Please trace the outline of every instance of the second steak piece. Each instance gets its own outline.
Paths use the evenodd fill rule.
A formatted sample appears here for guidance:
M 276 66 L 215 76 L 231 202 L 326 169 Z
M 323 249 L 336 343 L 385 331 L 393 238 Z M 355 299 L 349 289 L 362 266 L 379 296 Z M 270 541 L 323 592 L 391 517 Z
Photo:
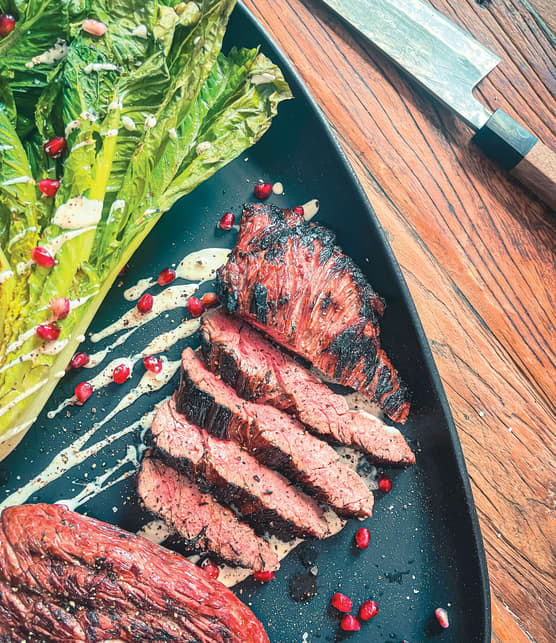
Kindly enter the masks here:
M 243 320 L 224 314 L 222 307 L 206 312 L 202 319 L 201 332 L 201 345 L 208 367 L 218 375 L 243 398 L 261 403 L 266 403 L 293 414 L 314 433 L 333 443 L 347 445 L 363 451 L 374 461 L 384 464 L 405 466 L 414 464 L 416 458 L 399 430 L 385 424 L 377 418 L 365 412 L 351 410 L 343 396 L 336 394 L 294 359 L 267 340 Z
M 188 348 L 182 354 L 182 375 L 180 385 L 175 395 L 177 410 L 187 416 L 189 421 L 205 428 L 215 436 L 236 441 L 264 464 L 274 469 L 288 473 L 316 494 L 319 499 L 328 504 L 341 516 L 371 517 L 374 499 L 372 493 L 358 475 L 341 461 L 335 449 L 308 433 L 301 424 L 286 414 L 270 406 L 254 404 L 243 400 L 220 379 L 210 372 L 195 352 Z
M 137 482 L 138 492 L 147 510 L 163 520 L 188 542 L 193 551 L 212 554 L 224 562 L 256 571 L 273 571 L 279 568 L 279 562 L 277 556 L 266 541 L 255 534 L 249 526 L 239 521 L 231 510 L 219 504 L 211 495 L 202 493 L 194 482 L 157 458 L 147 456 L 143 459 Z
M 294 487 L 282 475 L 263 466 L 251 455 L 234 442 L 216 438 L 191 423 L 176 410 L 174 400 L 168 400 L 159 407 L 152 424 L 152 432 L 155 445 L 162 455 L 197 480 L 201 487 L 205 486 L 221 501 L 228 504 L 233 503 L 244 517 L 262 531 L 267 530 L 285 539 L 297 537 L 308 537 L 324 538 L 330 534 L 329 527 L 322 510 L 314 500 Z

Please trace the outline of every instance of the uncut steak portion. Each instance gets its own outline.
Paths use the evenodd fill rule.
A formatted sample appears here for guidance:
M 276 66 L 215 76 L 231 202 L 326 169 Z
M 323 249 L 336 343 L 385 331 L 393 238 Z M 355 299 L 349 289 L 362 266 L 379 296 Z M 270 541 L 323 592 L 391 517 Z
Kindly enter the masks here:
M 279 344 L 306 359 L 328 376 L 367 395 L 394 421 L 405 422 L 410 407 L 405 386 L 380 345 L 378 319 L 384 309 L 384 303 L 367 282 L 361 270 L 335 244 L 335 235 L 323 226 L 307 222 L 289 211 L 282 211 L 272 206 L 257 204 L 244 207 L 237 243 L 225 265 L 217 273 L 216 287 L 222 301 L 229 311 L 237 314 L 264 332 Z
M 377 418 L 363 411 L 352 411 L 343 396 L 337 395 L 297 361 L 276 347 L 248 324 L 241 319 L 225 314 L 221 307 L 209 311 L 203 315 L 200 332 L 202 350 L 208 367 L 245 399 L 270 405 L 292 414 L 312 432 L 334 444 L 344 444 L 363 451 L 374 461 L 382 464 L 407 466 L 415 463 L 415 457 L 400 431 L 383 423 Z
M 328 504 L 340 515 L 364 517 L 372 515 L 373 495 L 363 481 L 355 472 L 342 462 L 333 448 L 307 432 L 301 424 L 286 414 L 270 406 L 251 403 L 239 398 L 236 393 L 209 370 L 194 351 L 187 347 L 182 354 L 182 369 L 180 386 L 175 394 L 176 407 L 191 422 L 203 427 L 210 433 L 218 437 L 235 441 L 251 453 L 263 464 L 281 472 L 286 472 L 315 493 L 319 499 Z
M 256 459 L 234 442 L 217 438 L 187 421 L 185 417 L 177 412 L 174 400 L 168 400 L 159 407 L 152 424 L 153 440 L 162 457 L 185 472 L 201 486 L 213 493 L 218 500 L 227 504 L 233 503 L 243 517 L 261 531 L 267 530 L 287 540 L 297 537 L 309 537 L 324 538 L 330 534 L 329 527 L 322 510 L 314 499 L 292 486 L 288 480 L 278 473 L 260 464 Z
M 256 535 L 252 528 L 241 522 L 230 509 L 219 504 L 210 494 L 202 493 L 194 482 L 157 458 L 148 456 L 143 459 L 137 482 L 138 492 L 147 510 L 163 520 L 172 527 L 188 542 L 192 549 L 201 553 L 207 552 L 213 554 L 216 558 L 233 566 L 238 566 L 257 571 L 273 571 L 279 568 L 279 562 L 275 553 L 264 539 Z
M 102 522 L 76 514 L 59 505 L 38 504 L 17 506 L 3 510 L 0 519 L 0 630 L 3 641 L 77 641 L 92 642 L 114 640 L 127 642 L 168 641 L 184 643 L 268 643 L 268 637 L 252 612 L 219 582 L 207 578 L 203 571 L 182 557 L 149 541 Z

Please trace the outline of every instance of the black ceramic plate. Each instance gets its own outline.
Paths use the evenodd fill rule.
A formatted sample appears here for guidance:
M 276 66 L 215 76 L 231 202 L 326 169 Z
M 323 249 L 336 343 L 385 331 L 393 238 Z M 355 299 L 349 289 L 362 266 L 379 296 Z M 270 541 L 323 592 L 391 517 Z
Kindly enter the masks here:
M 232 17 L 226 45 L 261 46 L 284 70 L 297 99 L 282 105 L 272 128 L 260 143 L 180 202 L 165 215 L 135 255 L 123 286 L 114 285 L 90 328 L 96 331 L 119 317 L 132 305 L 122 298 L 122 289 L 180 259 L 187 253 L 207 247 L 232 247 L 236 234 L 216 231 L 215 224 L 223 210 L 239 212 L 242 203 L 251 199 L 253 183 L 260 177 L 285 184 L 285 195 L 270 199 L 279 206 L 294 205 L 317 197 L 322 205 L 317 218 L 335 231 L 340 245 L 353 257 L 388 304 L 382 325 L 382 343 L 413 393 L 411 417 L 403 430 L 417 451 L 417 464 L 407 471 L 393 472 L 393 490 L 387 496 L 377 492 L 375 516 L 366 522 L 373 536 L 368 551 L 355 551 L 351 542 L 360 523 L 352 520 L 339 535 L 317 544 L 318 596 L 307 605 L 295 604 L 288 595 L 288 580 L 304 569 L 297 551 L 288 556 L 273 582 L 264 586 L 248 580 L 236 590 L 264 624 L 273 643 L 333 641 L 343 638 L 337 617 L 328 607 L 331 595 L 338 590 L 350 596 L 356 605 L 373 597 L 381 606 L 378 616 L 349 638 L 361 642 L 418 642 L 434 640 L 469 643 L 490 641 L 490 605 L 486 564 L 474 505 L 462 453 L 437 371 L 407 287 L 378 222 L 351 169 L 317 107 L 286 60 L 244 8 L 238 7 Z M 44 411 L 15 452 L 1 464 L 3 483 L 0 500 L 42 470 L 59 450 L 69 444 L 114 407 L 121 396 L 138 382 L 142 369 L 139 365 L 124 389 L 112 383 L 82 407 L 48 420 Z M 148 520 L 136 502 L 131 477 L 79 507 L 79 511 L 134 531 Z M 74 495 L 84 484 L 125 454 L 125 439 L 90 458 L 28 500 L 51 502 Z M 103 427 L 97 439 L 137 420 L 176 385 L 177 375 L 164 389 L 142 398 Z M 180 310 L 144 326 L 112 355 L 131 356 L 179 319 Z M 53 408 L 71 393 L 78 382 L 96 372 L 69 373 L 58 386 L 45 411 Z M 438 605 L 448 608 L 451 626 L 442 632 L 430 619 Z M 169 359 L 178 359 L 183 343 L 170 350 Z M 83 350 L 96 350 L 100 347 L 84 343 Z

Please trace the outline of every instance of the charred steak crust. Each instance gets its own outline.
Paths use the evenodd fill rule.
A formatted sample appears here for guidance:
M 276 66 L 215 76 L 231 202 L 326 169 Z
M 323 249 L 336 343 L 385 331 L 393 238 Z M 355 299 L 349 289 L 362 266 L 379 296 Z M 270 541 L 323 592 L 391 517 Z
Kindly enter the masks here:
M 382 464 L 407 466 L 415 463 L 415 457 L 401 433 L 396 428 L 388 426 L 375 417 L 364 412 L 351 410 L 344 397 L 336 394 L 296 360 L 276 347 L 248 324 L 239 318 L 225 314 L 222 308 L 214 308 L 203 315 L 200 331 L 201 347 L 208 367 L 244 399 L 270 405 L 294 415 L 300 421 L 313 433 L 333 444 L 344 444 L 363 451 L 374 461 Z
M 191 422 L 206 429 L 209 433 L 223 439 L 237 442 L 257 459 L 260 463 L 280 472 L 285 472 L 313 492 L 323 502 L 329 505 L 340 515 L 364 517 L 372 515 L 373 495 L 363 481 L 355 472 L 342 462 L 332 447 L 308 433 L 300 423 L 286 414 L 270 406 L 251 403 L 241 399 L 220 379 L 210 372 L 195 352 L 188 348 L 182 352 L 182 369 L 180 385 L 174 396 L 177 410 Z
M 328 229 L 267 204 L 244 205 L 237 243 L 226 264 L 217 273 L 216 288 L 221 300 L 230 312 L 236 313 L 266 333 L 279 344 L 304 358 L 341 383 L 361 391 L 370 397 L 395 421 L 404 422 L 409 412 L 408 392 L 380 345 L 378 321 L 384 310 L 384 303 L 367 282 L 361 270 L 335 244 L 335 235 Z
M 251 523 L 259 533 L 269 531 L 287 540 L 297 537 L 308 537 L 325 538 L 331 533 L 323 512 L 314 499 L 295 488 L 282 475 L 263 466 L 251 455 L 234 442 L 218 439 L 188 422 L 186 418 L 177 412 L 174 400 L 169 400 L 159 407 L 152 425 L 153 440 L 165 460 L 195 480 L 202 490 L 212 493 L 220 502 L 234 505 L 243 517 Z
M 72 512 L 59 505 L 18 505 L 4 510 L 0 518 L 0 630 L 4 640 L 75 641 L 93 642 L 113 639 L 127 642 L 168 641 L 183 643 L 268 643 L 268 636 L 251 611 L 220 583 L 208 579 L 202 571 L 184 558 L 153 543 L 110 525 Z
M 279 562 L 277 556 L 266 541 L 255 534 L 251 528 L 239 520 L 231 510 L 221 505 L 209 494 L 204 493 L 186 476 L 153 455 L 149 455 L 143 459 L 138 476 L 138 492 L 145 507 L 150 513 L 164 521 L 186 540 L 188 549 L 202 553 L 210 553 L 212 558 L 230 565 L 242 567 L 256 571 L 273 571 L 279 568 Z

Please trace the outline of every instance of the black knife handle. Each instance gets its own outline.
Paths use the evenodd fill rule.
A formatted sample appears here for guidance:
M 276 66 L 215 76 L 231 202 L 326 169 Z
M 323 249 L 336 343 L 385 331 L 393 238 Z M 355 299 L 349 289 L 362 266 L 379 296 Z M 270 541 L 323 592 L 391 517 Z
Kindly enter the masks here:
M 486 154 L 510 172 L 535 193 L 553 209 L 556 210 L 556 153 L 551 150 L 538 140 L 504 111 L 499 109 L 495 111 L 482 128 L 474 135 L 473 140 Z

